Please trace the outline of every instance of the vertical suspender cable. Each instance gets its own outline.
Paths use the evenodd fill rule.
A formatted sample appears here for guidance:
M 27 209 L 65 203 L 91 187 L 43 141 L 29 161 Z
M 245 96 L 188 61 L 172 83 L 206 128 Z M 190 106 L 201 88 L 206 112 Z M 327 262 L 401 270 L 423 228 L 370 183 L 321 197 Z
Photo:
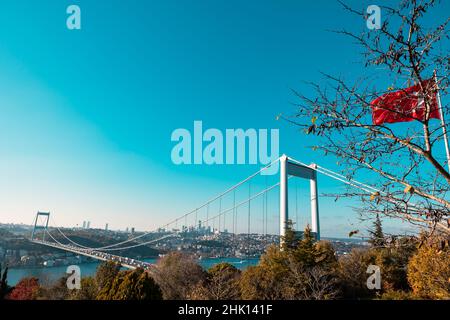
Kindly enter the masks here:
M 227 212 L 225 212 L 223 218 L 223 230 L 225 233 L 226 227 L 226 216 Z M 222 207 L 222 200 L 220 203 L 220 207 Z
M 250 227 L 251 209 L 251 199 L 250 199 L 248 203 L 248 226 L 247 235 L 247 247 L 248 245 L 247 254 L 248 258 L 249 258 L 250 250 Z M 251 198 L 251 185 L 251 181 L 249 181 L 249 198 Z
M 295 230 L 301 230 L 299 229 L 298 218 L 298 182 L 297 180 L 299 179 L 296 179 L 296 187 L 295 191 L 296 195 L 296 225 Z
M 261 232 L 264 237 L 264 235 L 265 225 L 265 193 L 262 198 L 262 232 Z M 264 238 L 263 236 L 263 240 Z
M 236 217 L 237 213 L 236 206 L 236 192 L 234 189 L 233 194 L 233 233 L 234 241 L 236 238 Z
M 218 226 L 218 230 L 220 234 L 221 228 L 221 217 L 220 213 L 222 212 L 222 197 L 220 197 L 219 202 L 219 215 L 218 220 L 219 218 Z
M 198 221 L 197 223 L 198 215 L 198 209 L 195 210 L 195 214 L 194 227 L 193 225 L 194 229 L 195 230 L 197 229 L 197 225 Z M 200 231 L 199 229 L 198 231 Z
M 207 212 L 206 227 L 205 225 L 206 229 L 207 234 L 209 234 L 209 202 L 207 205 Z
M 279 209 L 280 211 L 280 197 L 277 196 L 276 199 L 277 197 L 277 204 L 278 212 L 277 216 L 278 218 L 277 225 L 281 224 L 280 223 L 280 214 Z M 278 233 L 278 236 L 280 236 L 279 228 L 276 228 Z M 278 238 L 279 240 L 279 237 Z
M 265 194 L 266 201 L 265 206 L 266 204 L 265 214 L 266 224 L 265 235 L 267 239 L 268 229 L 268 204 L 269 196 L 267 191 Z M 268 187 L 268 179 L 267 174 L 265 179 L 266 181 L 266 190 Z

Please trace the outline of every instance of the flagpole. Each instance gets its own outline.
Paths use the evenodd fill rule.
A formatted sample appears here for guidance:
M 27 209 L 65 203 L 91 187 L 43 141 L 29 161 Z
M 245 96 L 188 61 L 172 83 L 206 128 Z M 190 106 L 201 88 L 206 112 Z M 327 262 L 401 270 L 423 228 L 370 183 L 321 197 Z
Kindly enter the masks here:
M 436 84 L 437 90 L 437 94 L 436 92 L 438 106 L 441 120 L 441 124 L 443 129 L 443 135 L 446 152 L 448 169 L 449 173 L 450 171 L 450 152 L 448 140 L 446 125 L 444 117 L 443 109 L 442 108 L 439 90 L 436 72 L 436 70 L 434 70 L 434 80 Z

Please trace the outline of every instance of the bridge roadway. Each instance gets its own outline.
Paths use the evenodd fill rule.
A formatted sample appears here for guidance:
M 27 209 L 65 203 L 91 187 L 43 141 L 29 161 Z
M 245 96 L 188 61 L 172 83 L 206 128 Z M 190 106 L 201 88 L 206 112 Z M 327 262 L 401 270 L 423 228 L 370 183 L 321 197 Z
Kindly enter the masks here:
M 34 243 L 51 247 L 71 252 L 80 255 L 86 256 L 95 259 L 103 261 L 112 261 L 118 263 L 122 266 L 129 269 L 133 270 L 138 268 L 142 268 L 150 272 L 154 271 L 156 267 L 154 264 L 149 263 L 126 257 L 119 256 L 99 251 L 88 249 L 80 248 L 72 245 L 66 244 L 59 244 L 51 242 L 40 240 L 29 240 Z

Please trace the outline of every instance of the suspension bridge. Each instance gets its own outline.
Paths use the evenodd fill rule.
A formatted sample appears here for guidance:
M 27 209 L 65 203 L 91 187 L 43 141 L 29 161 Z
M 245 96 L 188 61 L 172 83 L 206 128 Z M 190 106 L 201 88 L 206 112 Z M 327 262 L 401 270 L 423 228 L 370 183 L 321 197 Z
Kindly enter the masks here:
M 160 227 L 152 231 L 140 234 L 110 245 L 95 247 L 88 247 L 73 240 L 57 226 L 49 227 L 50 213 L 38 212 L 36 215 L 30 241 L 34 243 L 62 250 L 102 261 L 114 261 L 129 269 L 142 268 L 150 271 L 156 266 L 150 263 L 115 254 L 113 252 L 121 252 L 138 247 L 157 245 L 165 241 L 182 242 L 182 237 L 189 233 L 206 240 L 216 239 L 219 234 L 226 234 L 228 240 L 234 248 L 234 253 L 242 251 L 248 256 L 252 254 L 262 253 L 268 244 L 281 243 L 287 229 L 289 220 L 295 220 L 299 224 L 298 217 L 292 218 L 289 213 L 293 211 L 297 216 L 299 207 L 298 200 L 298 189 L 290 190 L 288 181 L 292 178 L 298 178 L 309 181 L 309 206 L 311 214 L 309 222 L 312 233 L 316 239 L 320 240 L 318 181 L 318 174 L 324 175 L 369 194 L 382 191 L 368 185 L 346 177 L 338 173 L 315 164 L 308 165 L 284 155 L 278 159 L 192 210 Z M 279 166 L 278 175 L 267 175 L 265 171 L 273 165 Z M 261 223 L 256 230 L 251 229 L 253 218 Z M 246 195 L 244 199 L 240 199 L 237 193 L 243 190 Z M 258 210 L 258 216 L 252 215 L 252 210 Z M 252 242 L 251 235 L 257 239 Z M 272 197 L 276 201 L 269 201 Z M 58 231 L 58 235 L 51 234 Z M 264 181 L 254 182 L 258 179 Z M 263 245 L 256 243 L 260 241 Z M 295 200 L 291 201 L 292 196 Z

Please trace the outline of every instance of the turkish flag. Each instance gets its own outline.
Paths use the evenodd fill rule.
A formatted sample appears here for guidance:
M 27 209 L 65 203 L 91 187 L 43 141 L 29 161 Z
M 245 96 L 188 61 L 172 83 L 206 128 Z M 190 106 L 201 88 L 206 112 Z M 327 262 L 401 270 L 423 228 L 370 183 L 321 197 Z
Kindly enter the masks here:
M 424 99 L 425 94 L 427 94 L 430 107 L 429 119 L 433 118 L 440 119 L 440 114 L 437 99 L 437 90 L 433 78 L 422 82 L 423 91 L 419 84 L 397 91 L 387 93 L 377 98 L 371 102 L 373 124 L 378 125 L 386 123 L 407 122 L 415 120 L 425 120 L 426 110 Z

